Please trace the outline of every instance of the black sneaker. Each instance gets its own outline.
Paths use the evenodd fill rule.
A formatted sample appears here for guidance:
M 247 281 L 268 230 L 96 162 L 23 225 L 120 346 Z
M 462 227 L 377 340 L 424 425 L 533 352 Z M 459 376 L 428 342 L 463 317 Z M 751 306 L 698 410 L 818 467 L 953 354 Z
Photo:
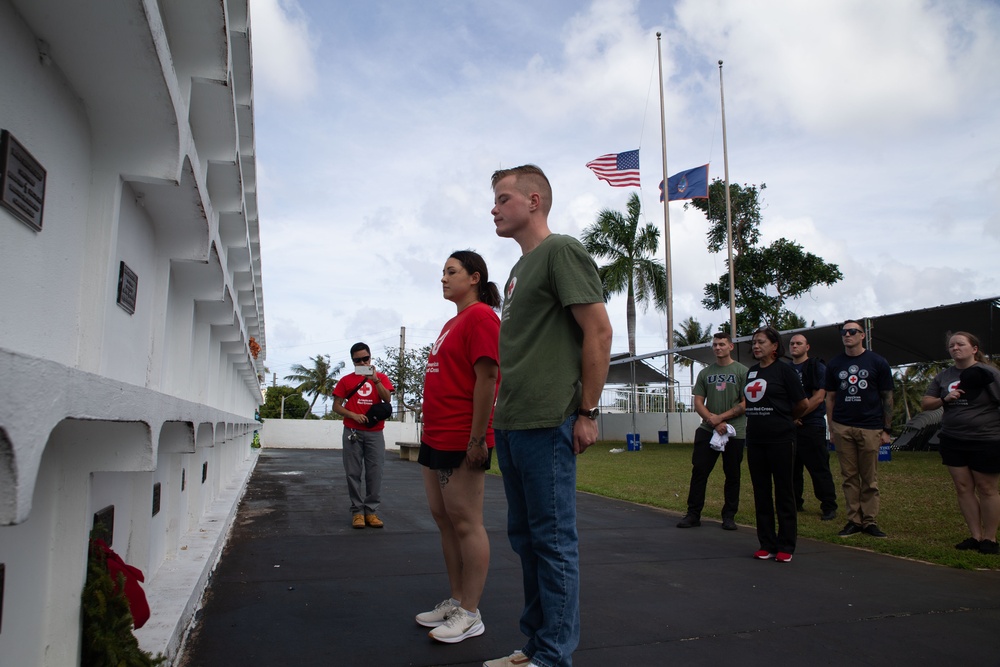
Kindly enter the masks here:
M 829 511 L 823 512 L 820 517 L 821 521 L 830 521 L 836 519 L 837 513 L 835 509 Z
M 738 527 L 733 518 L 724 518 L 722 522 L 721 527 L 723 530 L 734 531 L 738 529 Z
M 979 544 L 979 551 L 984 554 L 995 555 L 1000 554 L 1000 545 L 995 541 L 983 539 Z
M 863 532 L 868 535 L 872 537 L 879 538 L 886 538 L 888 537 L 886 533 L 880 530 L 877 524 L 869 524 L 863 528 Z
M 677 525 L 678 528 L 687 528 L 698 527 L 701 525 L 700 518 L 692 515 L 686 515 Z
M 838 534 L 838 536 L 843 538 L 850 537 L 862 532 L 863 528 L 859 525 L 852 522 L 848 522 L 842 530 Z
M 955 545 L 956 550 L 974 550 L 979 551 L 981 542 L 973 537 L 970 537 Z

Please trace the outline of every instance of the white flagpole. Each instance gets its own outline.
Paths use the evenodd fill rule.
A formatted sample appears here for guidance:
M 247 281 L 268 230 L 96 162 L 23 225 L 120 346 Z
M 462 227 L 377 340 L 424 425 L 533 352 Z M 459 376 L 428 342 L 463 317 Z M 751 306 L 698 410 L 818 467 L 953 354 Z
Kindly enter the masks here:
M 666 287 L 667 339 L 668 349 L 673 349 L 674 345 L 673 336 L 672 279 L 669 209 L 669 196 L 666 141 L 665 140 L 665 115 L 661 47 L 661 33 L 657 31 L 657 45 L 661 116 L 661 128 L 663 179 L 664 186 L 663 201 L 665 228 Z M 674 354 L 668 354 L 668 395 L 667 408 L 668 412 L 675 412 L 674 379 Z
M 730 333 L 734 341 L 737 336 L 735 302 L 735 286 L 733 256 L 733 246 L 730 193 L 727 143 L 724 100 L 723 77 L 722 73 L 723 61 L 719 59 L 720 90 L 722 117 L 722 125 L 724 156 L 725 190 L 729 277 L 730 325 L 731 323 Z

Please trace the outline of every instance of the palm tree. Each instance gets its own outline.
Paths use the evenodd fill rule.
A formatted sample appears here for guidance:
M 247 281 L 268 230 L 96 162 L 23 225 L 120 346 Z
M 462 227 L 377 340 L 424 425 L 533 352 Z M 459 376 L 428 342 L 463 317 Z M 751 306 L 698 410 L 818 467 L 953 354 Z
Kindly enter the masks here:
M 337 377 L 345 365 L 343 361 L 332 367 L 329 355 L 318 355 L 309 359 L 314 363 L 310 369 L 298 363 L 291 367 L 292 374 L 285 376 L 285 379 L 299 383 L 297 390 L 304 393 L 314 395 L 308 409 L 310 415 L 317 399 L 321 396 L 325 397 L 331 394 L 336 384 Z
M 685 347 L 708 342 L 712 340 L 711 323 L 703 328 L 693 316 L 689 317 L 680 323 L 680 329 L 673 330 L 673 344 L 675 348 Z M 690 384 L 694 385 L 693 360 L 675 354 L 675 362 L 682 366 L 689 368 L 691 377 Z
M 638 194 L 632 193 L 627 202 L 627 217 L 620 212 L 606 209 L 599 212 L 596 222 L 583 231 L 582 242 L 586 250 L 596 258 L 605 258 L 610 261 L 598 269 L 603 285 L 605 302 L 613 295 L 625 292 L 627 296 L 627 326 L 629 353 L 635 355 L 635 336 L 636 302 L 647 308 L 650 299 L 660 311 L 666 308 L 666 273 L 663 262 L 652 257 L 657 252 L 660 232 L 656 225 L 648 223 L 640 228 L 640 202 Z

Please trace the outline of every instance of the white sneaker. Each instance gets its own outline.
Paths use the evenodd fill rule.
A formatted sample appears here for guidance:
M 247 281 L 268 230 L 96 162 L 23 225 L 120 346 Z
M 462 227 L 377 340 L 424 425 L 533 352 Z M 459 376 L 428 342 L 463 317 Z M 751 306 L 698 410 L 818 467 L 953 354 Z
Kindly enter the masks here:
M 482 667 L 527 667 L 531 664 L 530 660 L 522 651 L 518 650 L 509 656 L 492 660 L 485 661 Z
M 477 611 L 475 615 L 471 616 L 465 611 L 457 607 L 454 612 L 447 618 L 445 622 L 432 630 L 428 633 L 431 638 L 444 643 L 458 643 L 465 639 L 483 634 L 485 627 L 481 620 L 481 614 Z
M 439 603 L 433 610 L 421 613 L 416 615 L 415 619 L 417 623 L 425 627 L 435 628 L 443 624 L 459 607 L 452 602 L 450 598 Z

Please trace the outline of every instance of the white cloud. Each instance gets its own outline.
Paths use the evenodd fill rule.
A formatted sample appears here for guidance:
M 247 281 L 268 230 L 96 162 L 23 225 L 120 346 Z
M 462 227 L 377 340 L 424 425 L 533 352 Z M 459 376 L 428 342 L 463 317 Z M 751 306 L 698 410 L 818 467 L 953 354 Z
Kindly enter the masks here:
M 289 103 L 300 101 L 313 93 L 317 84 L 317 71 L 314 55 L 317 39 L 310 33 L 310 25 L 306 15 L 296 0 L 251 0 L 251 23 L 255 88 L 260 95 L 271 100 Z

